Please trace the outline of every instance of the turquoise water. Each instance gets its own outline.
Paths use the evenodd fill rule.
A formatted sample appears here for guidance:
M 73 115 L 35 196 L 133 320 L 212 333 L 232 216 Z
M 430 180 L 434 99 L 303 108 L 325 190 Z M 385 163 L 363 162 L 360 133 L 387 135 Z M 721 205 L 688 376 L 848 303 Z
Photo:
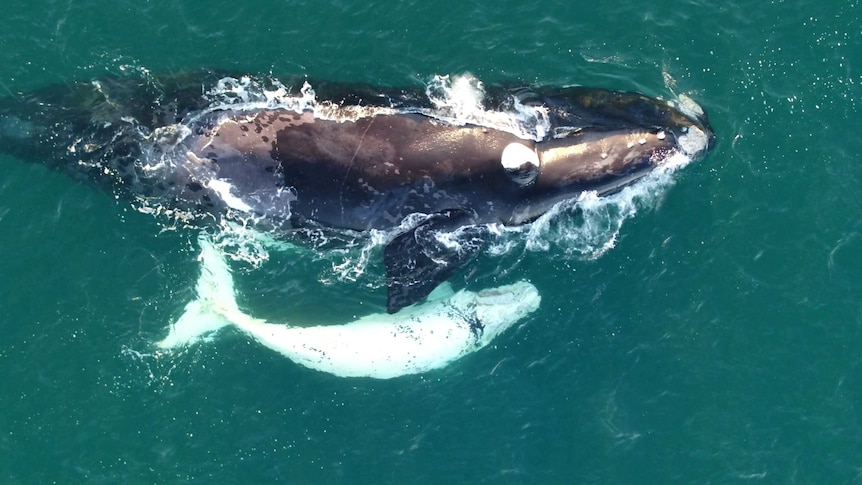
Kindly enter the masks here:
M 862 30 L 858 2 L 645 2 L 639 3 L 405 2 L 188 2 L 120 1 L 38 1 L 5 5 L 0 21 L 0 90 L 13 93 L 77 79 L 94 79 L 129 65 L 159 74 L 209 66 L 251 73 L 299 73 L 332 80 L 413 86 L 435 74 L 472 73 L 484 81 L 592 85 L 666 96 L 685 92 L 708 110 L 719 144 L 706 160 L 686 167 L 657 203 L 624 222 L 614 248 L 595 260 L 576 256 L 562 247 L 525 253 L 501 278 L 532 280 L 543 296 L 542 308 L 491 346 L 441 371 L 386 381 L 338 378 L 299 367 L 234 332 L 179 354 L 157 355 L 152 347 L 191 297 L 198 269 L 193 231 L 173 230 L 90 187 L 9 156 L 0 156 L 0 332 L 0 483 L 862 483 L 862 236 L 859 155 Z M 342 281 L 326 285 L 326 262 L 284 262 L 285 268 L 245 279 L 244 300 L 260 313 L 323 319 L 352 314 L 383 294 Z M 509 260 L 485 256 L 477 263 L 486 273 Z

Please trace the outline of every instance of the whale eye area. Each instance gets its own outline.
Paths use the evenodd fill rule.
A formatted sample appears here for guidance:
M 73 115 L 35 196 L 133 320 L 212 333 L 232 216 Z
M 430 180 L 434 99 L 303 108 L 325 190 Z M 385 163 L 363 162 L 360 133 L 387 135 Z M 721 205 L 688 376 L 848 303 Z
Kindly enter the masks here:
M 535 150 L 521 143 L 511 143 L 504 148 L 501 157 L 501 163 L 508 177 L 517 184 L 523 187 L 529 186 L 535 182 L 539 174 L 539 157 Z

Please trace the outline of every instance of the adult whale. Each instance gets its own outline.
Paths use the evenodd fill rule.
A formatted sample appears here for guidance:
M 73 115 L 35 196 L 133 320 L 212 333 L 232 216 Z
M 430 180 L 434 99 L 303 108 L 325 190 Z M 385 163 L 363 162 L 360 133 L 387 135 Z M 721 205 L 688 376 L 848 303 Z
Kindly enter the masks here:
M 124 76 L 53 87 L 0 100 L 0 150 L 57 167 L 105 186 L 142 208 L 195 224 L 231 219 L 253 220 L 268 232 L 301 236 L 309 231 L 358 231 L 399 228 L 384 250 L 390 314 L 421 300 L 481 248 L 489 224 L 515 225 L 533 220 L 559 202 L 592 190 L 602 196 L 619 190 L 675 157 L 700 158 L 712 147 L 714 137 L 704 112 L 635 93 L 580 87 L 488 88 L 468 110 L 442 100 L 436 90 L 396 89 L 318 82 L 291 90 L 273 79 L 256 99 L 237 89 L 212 90 L 208 87 L 241 82 L 222 73 L 209 71 L 168 77 Z M 455 232 L 455 239 L 438 237 Z

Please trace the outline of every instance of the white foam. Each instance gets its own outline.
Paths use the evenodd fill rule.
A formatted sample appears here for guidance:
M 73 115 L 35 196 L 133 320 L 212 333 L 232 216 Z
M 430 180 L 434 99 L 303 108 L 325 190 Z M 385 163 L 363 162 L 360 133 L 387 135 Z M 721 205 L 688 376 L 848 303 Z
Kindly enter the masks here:
M 424 113 L 428 115 L 455 125 L 473 124 L 505 131 L 525 139 L 538 141 L 546 137 L 550 129 L 547 108 L 543 106 L 524 106 L 514 97 L 510 100 L 512 104 L 509 110 L 500 111 L 484 109 L 485 93 L 483 83 L 469 74 L 454 76 L 434 75 L 426 86 L 426 94 L 436 109 Z
M 676 150 L 657 163 L 657 167 L 640 180 L 616 193 L 600 197 L 593 191 L 584 192 L 576 198 L 562 201 L 531 223 L 514 227 L 500 226 L 503 241 L 495 244 L 498 253 L 512 251 L 512 241 L 522 241 L 527 250 L 537 252 L 553 251 L 578 258 L 591 259 L 598 258 L 614 247 L 623 224 L 642 210 L 648 210 L 656 205 L 661 197 L 674 182 L 673 173 L 691 162 L 693 157 Z
M 253 208 L 247 204 L 241 199 L 231 193 L 232 185 L 226 181 L 214 178 L 207 181 L 207 187 L 214 191 L 230 208 L 244 212 L 250 213 L 253 212 Z

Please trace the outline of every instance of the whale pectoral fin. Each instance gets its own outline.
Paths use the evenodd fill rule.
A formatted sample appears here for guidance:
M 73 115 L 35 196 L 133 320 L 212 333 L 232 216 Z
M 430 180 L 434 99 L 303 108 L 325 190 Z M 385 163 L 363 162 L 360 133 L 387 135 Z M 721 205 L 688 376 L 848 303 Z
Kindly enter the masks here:
M 412 229 L 401 234 L 392 240 L 384 249 L 384 262 L 386 266 L 388 291 L 387 312 L 394 313 L 425 298 L 439 285 L 446 280 L 459 268 L 475 256 L 484 246 L 487 230 L 484 226 L 471 225 L 474 219 L 473 213 L 465 210 L 447 210 L 433 215 Z

